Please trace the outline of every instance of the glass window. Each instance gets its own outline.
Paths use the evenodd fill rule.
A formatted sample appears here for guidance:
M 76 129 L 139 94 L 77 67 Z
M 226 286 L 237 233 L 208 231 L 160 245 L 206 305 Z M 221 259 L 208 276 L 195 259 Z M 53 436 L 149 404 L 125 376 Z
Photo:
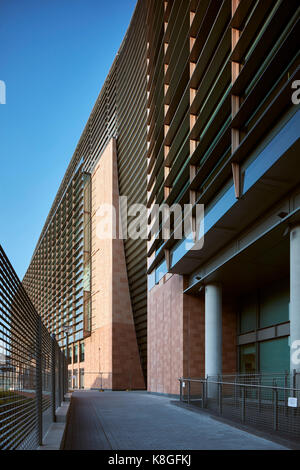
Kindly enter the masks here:
M 75 369 L 73 371 L 73 389 L 77 389 L 78 387 L 78 371 L 79 370 Z
M 288 337 L 282 338 L 266 341 L 259 343 L 260 352 L 259 357 L 260 372 L 281 372 L 288 371 L 290 367 L 290 353 L 289 346 Z
M 256 371 L 256 347 L 254 343 L 252 344 L 244 345 L 240 347 L 240 372 L 248 374 L 257 372 Z
M 168 272 L 167 267 L 166 261 L 163 261 L 156 270 L 155 273 L 155 278 L 156 283 L 160 283 L 159 282 L 162 278 Z
M 77 343 L 74 347 L 74 363 L 77 363 L 78 361 L 78 347 Z
M 297 126 L 299 126 L 300 114 L 298 111 L 284 126 L 260 153 L 256 159 L 251 163 L 245 171 L 244 178 L 244 193 L 246 193 L 251 186 L 279 159 L 296 140 L 298 137 L 296 133 Z
M 261 291 L 260 319 L 259 323 L 260 328 L 271 326 L 278 323 L 287 322 L 289 319 L 289 287 L 288 282 L 279 281 L 281 282 L 274 284 L 266 288 Z
M 147 276 L 148 284 L 148 290 L 151 290 L 155 285 L 155 270 Z
M 79 385 L 81 389 L 84 389 L 84 368 L 80 368 L 80 383 Z
M 205 235 L 209 231 L 226 212 L 236 203 L 236 199 L 235 194 L 234 185 L 231 185 L 227 190 L 216 202 L 211 204 L 211 208 L 205 212 L 204 227 Z
M 84 360 L 84 343 L 82 343 L 84 342 L 80 343 L 80 362 L 84 362 L 85 358 Z
M 255 294 L 251 296 L 247 297 L 247 300 L 245 299 L 242 304 L 240 316 L 240 333 L 244 333 L 252 331 L 256 329 L 256 311 L 257 307 Z
M 171 267 L 172 267 L 187 253 L 186 246 L 186 239 L 184 236 L 183 240 L 179 241 L 171 251 Z
M 68 388 L 71 389 L 72 387 L 72 371 L 70 370 L 68 370 Z
M 68 364 L 71 364 L 72 362 L 72 346 L 69 346 L 68 349 Z

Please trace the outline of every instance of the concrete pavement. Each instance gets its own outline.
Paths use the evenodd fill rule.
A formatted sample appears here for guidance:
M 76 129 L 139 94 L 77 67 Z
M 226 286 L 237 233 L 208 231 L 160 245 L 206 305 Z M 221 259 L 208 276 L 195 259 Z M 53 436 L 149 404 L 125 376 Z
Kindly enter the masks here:
M 143 392 L 79 391 L 73 393 L 70 416 L 65 441 L 65 450 L 77 449 L 81 450 L 85 449 L 142 450 L 264 450 L 282 450 L 286 448 L 269 440 L 256 436 L 217 420 L 204 412 L 197 413 L 174 405 L 168 397 L 153 395 Z

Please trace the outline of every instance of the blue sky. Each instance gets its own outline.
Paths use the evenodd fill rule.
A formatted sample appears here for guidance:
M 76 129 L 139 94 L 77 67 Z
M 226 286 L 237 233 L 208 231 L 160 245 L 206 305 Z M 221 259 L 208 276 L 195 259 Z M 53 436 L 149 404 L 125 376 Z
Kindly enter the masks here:
M 34 0 L 0 0 L 0 43 L 1 47 L 0 64 L 0 79 L 6 82 L 6 105 L 0 104 L 0 159 L 2 176 L 0 187 L 0 242 L 21 279 L 26 271 L 37 241 L 58 188 L 93 106 L 127 29 L 137 0 L 35 0 Z

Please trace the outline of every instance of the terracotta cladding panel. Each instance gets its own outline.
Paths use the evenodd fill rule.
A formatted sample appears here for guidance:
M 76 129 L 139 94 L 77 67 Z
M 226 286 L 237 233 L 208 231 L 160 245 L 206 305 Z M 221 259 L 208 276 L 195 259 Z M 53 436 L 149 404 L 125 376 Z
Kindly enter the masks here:
M 202 298 L 184 295 L 184 307 L 185 337 L 184 345 L 185 349 L 185 366 L 184 375 L 195 377 L 204 376 L 205 339 L 205 326 L 204 299 Z
M 145 385 L 140 363 L 136 339 L 134 327 L 133 323 L 130 324 L 114 322 L 113 327 L 113 349 L 112 353 L 113 369 L 113 389 L 124 389 L 128 388 L 139 389 L 144 389 Z
M 129 28 L 123 50 L 118 59 L 117 76 L 118 144 L 119 189 L 122 196 L 127 196 L 130 203 L 146 203 L 146 157 L 147 145 L 146 134 L 147 130 L 146 113 L 146 49 L 147 45 L 146 38 L 146 20 L 147 4 L 145 0 L 140 0 L 136 6 L 134 26 Z M 146 380 L 146 364 L 147 358 L 145 345 L 147 341 L 147 312 L 146 307 L 147 291 L 146 274 L 147 257 L 146 240 L 124 240 L 125 253 L 134 321 L 144 375 Z M 140 278 L 144 278 L 144 282 L 140 283 Z M 134 263 L 139 256 L 138 263 Z
M 85 361 L 84 365 L 85 375 L 85 388 L 94 388 L 100 386 L 99 380 L 100 372 L 104 373 L 108 373 L 105 383 L 101 384 L 107 388 L 112 388 L 111 378 L 112 364 L 112 325 L 108 324 L 99 328 L 92 332 L 91 336 L 85 340 Z
M 183 294 L 183 277 L 174 274 L 170 279 L 155 286 L 148 294 L 148 390 L 153 392 L 179 394 L 178 378 L 182 376 L 201 377 L 205 376 L 205 303 L 204 296 L 199 297 Z M 223 373 L 235 371 L 236 367 L 236 309 L 234 303 L 225 300 L 223 306 Z
M 100 362 L 98 370 L 111 373 L 111 387 L 115 389 L 122 388 L 145 388 L 144 380 L 141 367 L 134 326 L 129 290 L 124 252 L 123 241 L 118 238 L 118 217 L 119 199 L 116 150 L 115 141 L 111 140 L 98 163 L 92 176 L 92 210 L 93 216 L 92 225 L 92 323 L 95 333 L 92 337 L 100 348 Z M 116 234 L 108 232 L 108 239 L 100 239 L 99 234 L 99 222 L 103 227 L 103 220 L 100 214 L 103 204 L 113 204 L 116 215 Z M 93 345 L 94 351 L 89 344 L 87 348 L 87 361 L 95 361 L 88 354 L 97 354 L 97 346 Z
M 100 239 L 98 235 L 99 225 L 101 218 L 98 213 L 99 210 L 103 204 L 112 204 L 112 141 L 108 146 L 105 150 L 92 175 L 92 264 L 92 327 L 97 328 L 107 324 L 111 323 L 112 289 L 112 241 L 109 239 Z
M 178 393 L 178 377 L 182 375 L 183 365 L 183 335 L 182 328 L 183 324 L 182 315 L 182 277 L 174 275 L 167 282 L 155 287 L 149 292 L 148 301 L 148 390 L 161 393 Z

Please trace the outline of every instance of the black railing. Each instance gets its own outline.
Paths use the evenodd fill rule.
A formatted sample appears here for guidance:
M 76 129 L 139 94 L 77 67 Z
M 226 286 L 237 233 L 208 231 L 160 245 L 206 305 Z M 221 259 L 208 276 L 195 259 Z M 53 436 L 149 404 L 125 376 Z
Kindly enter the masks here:
M 180 378 L 180 401 L 206 409 L 217 415 L 248 425 L 259 430 L 278 434 L 282 437 L 298 441 L 300 437 L 300 389 L 295 387 L 296 381 L 296 373 L 288 376 L 280 374 L 257 374 L 252 376 L 252 381 L 248 373 L 246 381 L 243 375 L 230 376 L 235 379 L 230 381 L 230 377 L 212 377 L 196 379 L 192 378 Z M 280 377 L 288 386 L 277 385 Z
M 4 252 L 0 245 L 0 449 L 34 449 L 42 444 L 44 436 L 50 425 L 55 419 L 55 412 L 62 402 L 65 392 L 66 360 L 55 339 L 46 329 Z

